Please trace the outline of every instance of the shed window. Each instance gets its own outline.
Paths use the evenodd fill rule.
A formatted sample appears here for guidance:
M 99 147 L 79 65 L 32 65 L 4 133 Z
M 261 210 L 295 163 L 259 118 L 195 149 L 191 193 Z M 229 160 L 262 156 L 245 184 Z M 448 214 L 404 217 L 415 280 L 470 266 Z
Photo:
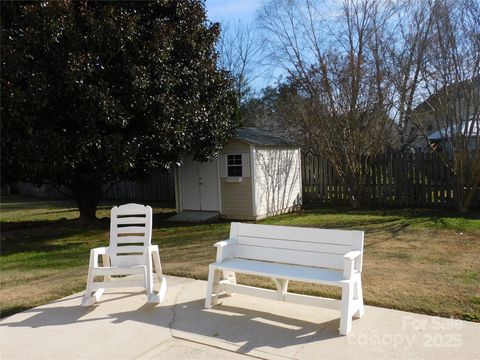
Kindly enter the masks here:
M 242 177 L 242 155 L 240 154 L 235 154 L 233 155 L 227 155 L 227 176 L 230 177 Z

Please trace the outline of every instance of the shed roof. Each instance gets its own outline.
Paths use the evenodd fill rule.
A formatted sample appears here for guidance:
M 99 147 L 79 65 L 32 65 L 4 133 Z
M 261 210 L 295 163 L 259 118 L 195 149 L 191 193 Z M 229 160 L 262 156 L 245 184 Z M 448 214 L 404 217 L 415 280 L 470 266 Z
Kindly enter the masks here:
M 269 146 L 299 146 L 299 144 L 294 141 L 287 138 L 272 134 L 272 132 L 268 130 L 257 128 L 249 127 L 238 128 L 234 136 L 235 139 L 249 143 L 254 145 Z

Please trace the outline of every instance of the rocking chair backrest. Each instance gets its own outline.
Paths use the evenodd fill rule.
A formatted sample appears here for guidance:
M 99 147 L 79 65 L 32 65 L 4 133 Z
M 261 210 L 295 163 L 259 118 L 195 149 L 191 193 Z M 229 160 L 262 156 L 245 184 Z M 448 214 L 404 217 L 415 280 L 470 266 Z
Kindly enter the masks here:
M 110 238 L 110 243 L 108 250 L 112 266 L 116 266 L 125 267 L 145 264 L 147 253 L 147 247 L 151 245 L 152 221 L 152 207 L 139 204 L 130 203 L 118 207 L 116 206 L 112 208 L 111 213 Z

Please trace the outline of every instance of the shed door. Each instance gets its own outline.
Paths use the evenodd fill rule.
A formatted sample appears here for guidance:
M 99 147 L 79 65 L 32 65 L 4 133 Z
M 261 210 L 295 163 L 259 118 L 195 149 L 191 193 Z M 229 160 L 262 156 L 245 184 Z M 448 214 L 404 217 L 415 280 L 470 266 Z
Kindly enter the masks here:
M 219 211 L 219 184 L 218 163 L 217 159 L 201 163 L 193 160 L 191 157 L 187 157 L 181 169 L 181 180 L 182 202 L 182 208 L 185 210 Z

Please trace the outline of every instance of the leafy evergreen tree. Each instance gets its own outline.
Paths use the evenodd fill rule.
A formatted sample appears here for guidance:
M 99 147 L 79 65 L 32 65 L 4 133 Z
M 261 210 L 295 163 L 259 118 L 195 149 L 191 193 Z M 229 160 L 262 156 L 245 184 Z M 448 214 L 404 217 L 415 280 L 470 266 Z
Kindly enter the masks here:
M 219 34 L 219 25 L 207 20 L 203 0 L 163 0 L 152 2 L 135 2 L 59 1 L 36 3 L 2 2 L 1 56 L 2 66 L 1 93 L 2 181 L 22 180 L 70 186 L 80 210 L 80 219 L 85 226 L 95 221 L 96 206 L 101 198 L 104 185 L 117 179 L 143 179 L 155 168 L 171 166 L 181 161 L 185 154 L 194 154 L 197 159 L 206 159 L 223 146 L 233 131 L 236 104 L 232 81 L 228 73 L 218 69 L 215 47 Z

